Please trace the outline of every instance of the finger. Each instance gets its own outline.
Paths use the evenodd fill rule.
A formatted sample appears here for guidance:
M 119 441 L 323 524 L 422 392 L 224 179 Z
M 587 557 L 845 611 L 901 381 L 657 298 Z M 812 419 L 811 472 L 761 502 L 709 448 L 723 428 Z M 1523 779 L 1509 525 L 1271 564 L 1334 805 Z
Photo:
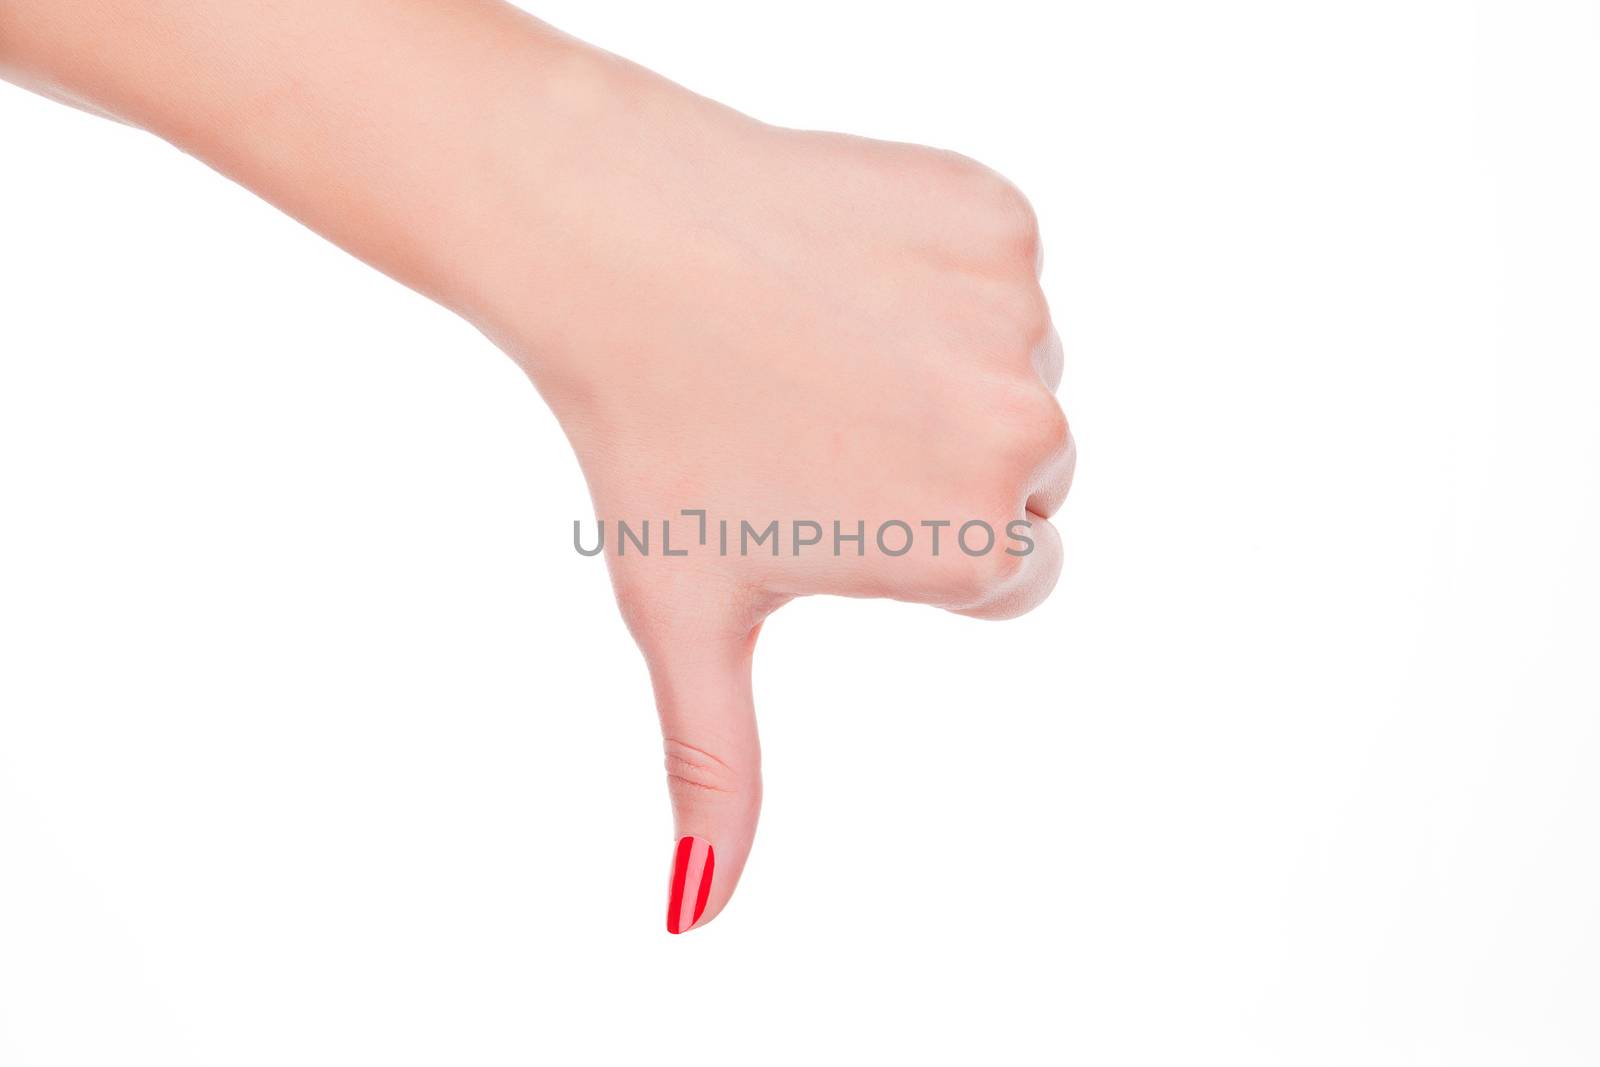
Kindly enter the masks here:
M 1008 557 L 1016 562 L 1008 578 L 996 585 L 978 602 L 954 609 L 959 614 L 990 620 L 1001 620 L 1017 617 L 1031 610 L 1048 597 L 1060 576 L 1063 563 L 1063 549 L 1058 530 L 1043 516 L 1029 511 L 1024 517 L 1026 521 L 1026 555 Z
M 1052 325 L 1047 336 L 1033 351 L 1033 364 L 1040 377 L 1051 392 L 1058 391 L 1064 371 L 1064 348 L 1058 332 Z
M 1026 504 L 1027 511 L 1047 519 L 1053 516 L 1063 504 L 1071 488 L 1076 465 L 1077 451 L 1074 437 L 1069 428 L 1066 433 L 1064 445 L 1059 448 L 1040 465 L 1031 482 Z
M 742 871 L 755 833 L 761 798 L 760 753 L 751 692 L 751 658 L 759 627 L 731 635 L 718 626 L 681 624 L 644 635 L 641 641 L 650 669 L 663 736 L 667 777 L 676 830 L 668 888 L 667 930 L 679 934 L 713 919 L 726 904 Z

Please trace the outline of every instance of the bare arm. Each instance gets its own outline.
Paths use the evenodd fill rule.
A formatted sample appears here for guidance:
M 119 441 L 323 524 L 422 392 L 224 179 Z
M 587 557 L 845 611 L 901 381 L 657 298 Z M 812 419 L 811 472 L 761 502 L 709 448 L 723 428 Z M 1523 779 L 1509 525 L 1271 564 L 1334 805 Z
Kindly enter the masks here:
M 793 597 L 810 594 L 893 597 L 993 619 L 1021 614 L 1048 594 L 1060 569 L 1061 547 L 1048 518 L 1068 492 L 1075 454 L 1055 397 L 1062 356 L 1038 283 L 1039 239 L 1029 204 L 1005 180 L 966 158 L 925 148 L 768 127 L 563 35 L 496 0 L 10 0 L 0 8 L 0 69 L 20 84 L 146 129 L 210 164 L 364 260 L 474 321 L 530 373 L 573 442 L 609 536 L 605 552 L 624 617 L 651 667 L 677 829 L 666 925 L 675 933 L 715 917 L 730 897 L 751 845 L 762 792 L 749 666 L 762 620 Z M 622 552 L 617 521 L 657 523 L 656 552 Z M 692 536 L 698 509 L 712 531 L 731 523 L 734 551 Z M 749 551 L 741 530 L 775 523 L 778 540 Z M 662 555 L 661 521 L 676 520 L 676 556 Z

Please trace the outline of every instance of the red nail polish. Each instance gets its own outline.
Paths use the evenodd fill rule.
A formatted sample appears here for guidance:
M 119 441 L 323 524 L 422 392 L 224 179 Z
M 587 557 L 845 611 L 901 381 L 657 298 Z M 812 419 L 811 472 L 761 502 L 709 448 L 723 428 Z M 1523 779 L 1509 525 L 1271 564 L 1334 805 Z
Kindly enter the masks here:
M 708 840 L 686 835 L 677 842 L 667 916 L 668 933 L 677 934 L 692 928 L 702 917 L 708 900 L 714 869 L 714 851 Z

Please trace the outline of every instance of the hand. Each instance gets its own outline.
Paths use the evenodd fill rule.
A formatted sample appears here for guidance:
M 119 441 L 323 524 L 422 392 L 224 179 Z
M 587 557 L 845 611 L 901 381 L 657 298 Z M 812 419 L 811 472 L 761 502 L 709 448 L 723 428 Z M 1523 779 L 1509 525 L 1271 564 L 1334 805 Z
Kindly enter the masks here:
M 565 427 L 611 535 L 606 554 L 623 614 L 648 661 L 660 714 L 678 834 L 668 926 L 674 933 L 714 917 L 729 899 L 750 849 L 761 798 L 749 662 L 761 621 L 790 598 L 810 594 L 901 598 L 995 619 L 1033 607 L 1057 580 L 1061 546 L 1047 519 L 1067 494 L 1075 456 L 1054 392 L 1062 357 L 1036 278 L 1041 259 L 1034 215 L 1017 189 L 972 160 L 930 149 L 768 127 L 568 38 L 495 0 L 440 4 L 408 0 L 12 0 L 0 12 L 0 72 L 42 92 L 157 133 L 271 200 L 335 242 L 472 320 L 526 368 Z M 619 525 L 650 522 L 656 553 L 618 554 Z M 663 555 L 662 519 L 674 523 L 678 555 Z M 745 552 L 744 524 L 773 539 Z M 734 535 L 731 553 L 720 551 L 724 522 Z
M 898 598 L 992 619 L 1024 613 L 1050 592 L 1061 566 L 1060 539 L 1046 519 L 1061 505 L 1073 474 L 1074 444 L 1053 393 L 1061 374 L 1061 350 L 1036 279 L 1041 255 L 1033 211 L 1015 187 L 974 161 L 933 149 L 767 127 L 699 99 L 634 67 L 609 66 L 562 174 L 542 177 L 544 223 L 526 251 L 507 250 L 505 275 L 519 281 L 486 329 L 526 366 L 564 425 L 588 478 L 620 607 L 649 664 L 665 742 L 668 783 L 683 853 L 675 865 L 667 927 L 675 933 L 716 916 L 735 888 L 755 831 L 762 787 L 749 665 L 763 619 L 791 598 L 811 594 Z M 619 523 L 650 533 L 649 554 L 622 538 Z M 774 538 L 750 545 L 776 519 Z

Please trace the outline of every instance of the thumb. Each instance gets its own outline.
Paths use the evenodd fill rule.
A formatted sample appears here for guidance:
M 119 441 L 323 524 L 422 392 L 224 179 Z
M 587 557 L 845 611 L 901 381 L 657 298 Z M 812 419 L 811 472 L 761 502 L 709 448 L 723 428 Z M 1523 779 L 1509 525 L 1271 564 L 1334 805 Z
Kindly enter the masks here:
M 640 642 L 648 663 L 663 735 L 666 771 L 676 830 L 668 892 L 667 930 L 676 935 L 713 919 L 727 903 L 743 869 L 754 836 L 761 801 L 760 752 L 752 701 L 751 660 L 759 625 L 744 632 L 710 634 L 700 627 L 676 627 L 646 636 Z

